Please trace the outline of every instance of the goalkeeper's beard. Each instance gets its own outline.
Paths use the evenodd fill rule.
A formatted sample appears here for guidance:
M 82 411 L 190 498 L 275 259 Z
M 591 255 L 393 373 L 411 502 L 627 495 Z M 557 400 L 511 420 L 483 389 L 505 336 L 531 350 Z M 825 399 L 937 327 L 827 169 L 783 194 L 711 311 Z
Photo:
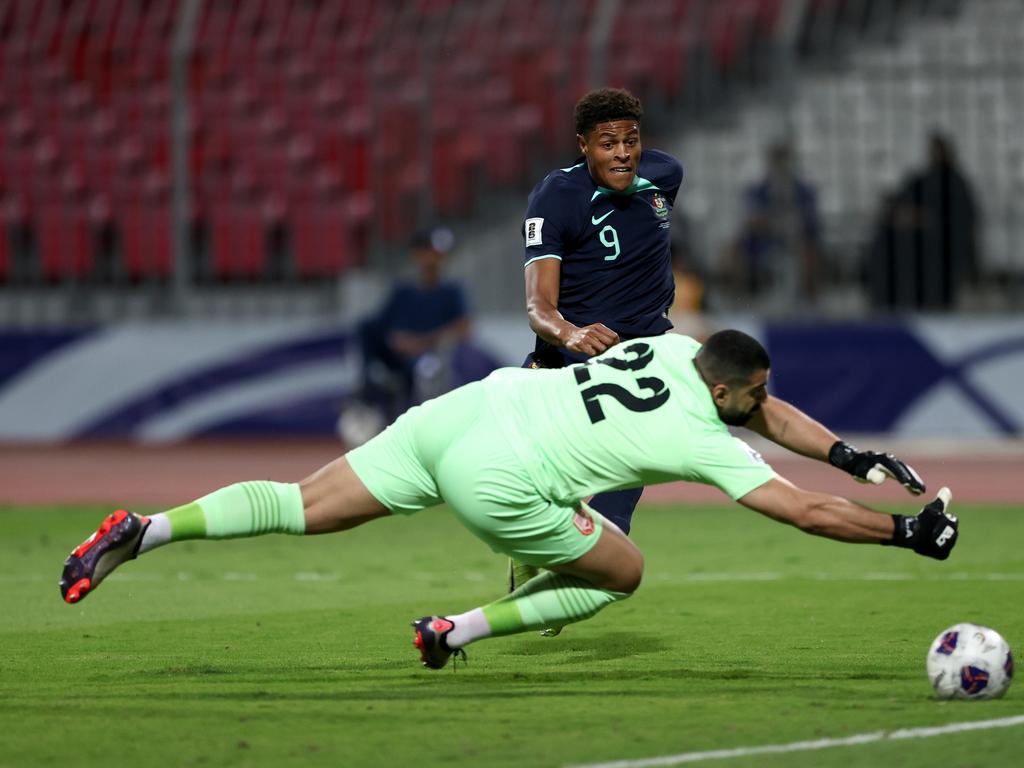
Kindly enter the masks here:
M 761 406 L 757 405 L 748 410 L 731 409 L 729 410 L 723 409 L 719 411 L 719 417 L 722 422 L 729 426 L 744 426 Z

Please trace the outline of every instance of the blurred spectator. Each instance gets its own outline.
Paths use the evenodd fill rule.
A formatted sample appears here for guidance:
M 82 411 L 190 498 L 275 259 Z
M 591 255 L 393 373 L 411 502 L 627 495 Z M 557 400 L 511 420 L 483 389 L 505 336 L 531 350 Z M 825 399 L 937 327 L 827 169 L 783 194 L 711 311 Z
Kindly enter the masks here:
M 928 163 L 924 169 L 911 173 L 898 190 L 884 201 L 870 246 L 866 275 L 870 297 L 875 307 L 938 310 L 954 309 L 962 283 L 977 279 L 977 245 L 978 211 L 971 185 L 958 166 L 954 149 L 949 139 L 940 133 L 933 133 L 929 138 Z
M 358 337 L 362 360 L 362 380 L 357 399 L 345 406 L 339 425 L 339 433 L 350 448 L 365 441 L 408 408 L 467 382 L 482 377 L 498 366 L 492 358 L 469 343 L 471 324 L 466 294 L 461 284 L 443 277 L 443 261 L 454 244 L 454 236 L 448 228 L 436 227 L 415 233 L 411 245 L 411 258 L 415 268 L 415 277 L 396 281 L 381 308 L 359 325 Z
M 741 290 L 752 296 L 764 298 L 767 305 L 774 309 L 785 310 L 812 303 L 816 297 L 818 272 L 821 255 L 820 222 L 815 189 L 798 176 L 794 169 L 791 149 L 787 143 L 779 142 L 769 148 L 766 159 L 766 176 L 744 190 L 745 218 L 735 246 L 733 260 Z
M 435 381 L 441 374 L 437 359 L 439 355 L 447 355 L 459 343 L 467 339 L 470 332 L 470 320 L 465 291 L 459 283 L 442 279 L 443 260 L 455 242 L 451 231 L 441 227 L 416 233 L 411 244 L 411 255 L 416 271 L 415 278 L 397 281 L 380 310 L 362 323 L 359 330 L 364 364 L 364 387 L 371 398 L 374 393 L 389 395 L 392 401 L 387 409 L 390 417 L 396 416 L 408 406 L 425 398 L 413 389 L 430 386 L 424 379 L 429 378 L 435 382 L 432 386 L 446 391 L 448 387 Z
M 689 220 L 681 210 L 677 209 L 672 235 L 672 269 L 674 285 L 674 298 L 668 314 L 675 331 L 702 341 L 710 334 L 704 315 L 707 308 L 707 295 L 705 274 L 691 246 Z

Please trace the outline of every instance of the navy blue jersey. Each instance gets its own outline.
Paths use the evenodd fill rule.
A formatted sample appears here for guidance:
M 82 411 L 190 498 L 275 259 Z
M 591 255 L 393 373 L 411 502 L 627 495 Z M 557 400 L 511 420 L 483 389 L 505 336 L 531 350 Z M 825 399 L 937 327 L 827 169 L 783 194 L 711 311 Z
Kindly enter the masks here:
M 673 326 L 666 316 L 674 297 L 669 226 L 672 208 L 684 174 L 678 160 L 659 150 L 643 150 L 634 183 L 622 194 L 595 184 L 581 158 L 577 165 L 551 172 L 532 190 L 523 229 L 526 265 L 544 258 L 558 258 L 561 264 L 558 310 L 565 319 L 578 326 L 601 322 L 624 338 L 662 334 Z M 536 355 L 549 361 L 571 355 L 538 338 Z

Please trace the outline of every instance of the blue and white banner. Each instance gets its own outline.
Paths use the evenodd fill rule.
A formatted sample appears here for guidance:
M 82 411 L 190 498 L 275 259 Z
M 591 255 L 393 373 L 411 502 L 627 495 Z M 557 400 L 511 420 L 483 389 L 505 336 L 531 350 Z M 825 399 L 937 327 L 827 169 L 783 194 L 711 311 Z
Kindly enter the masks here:
M 338 415 L 334 404 L 351 386 L 357 369 L 348 353 L 350 338 L 344 329 L 282 323 L 225 325 L 175 323 L 121 325 L 76 333 L 18 335 L 9 333 L 0 336 L 0 440 L 49 441 L 96 437 L 131 437 L 149 441 L 169 441 L 207 434 L 324 434 L 333 430 L 330 414 Z
M 75 331 L 35 332 L 0 332 L 0 441 L 55 442 L 81 438 L 123 438 L 160 442 L 204 436 L 309 436 L 333 434 L 342 403 L 356 385 L 359 367 L 349 327 L 320 323 L 271 321 L 263 323 L 138 323 Z M 902 437 L 1002 437 L 1024 433 L 1024 320 L 1009 318 L 988 320 L 920 319 L 885 323 L 743 324 L 743 329 L 758 336 L 768 347 L 773 363 L 769 389 L 842 434 L 887 432 Z M 482 318 L 476 323 L 476 343 L 504 365 L 519 365 L 534 342 L 522 316 Z
M 902 322 L 795 325 L 766 325 L 763 337 L 772 357 L 771 392 L 792 402 L 838 432 L 887 433 L 910 438 L 944 437 L 969 438 L 1004 437 L 1024 433 L 1024 407 L 1020 395 L 1024 380 L 1024 319 L 970 320 L 950 319 L 912 319 Z

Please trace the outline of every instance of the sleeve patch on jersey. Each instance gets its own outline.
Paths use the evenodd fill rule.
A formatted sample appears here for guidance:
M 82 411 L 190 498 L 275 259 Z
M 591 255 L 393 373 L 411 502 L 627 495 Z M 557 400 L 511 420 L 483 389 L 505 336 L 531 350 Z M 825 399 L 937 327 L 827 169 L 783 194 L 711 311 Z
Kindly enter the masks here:
M 542 230 L 544 219 L 543 217 L 525 219 L 525 242 L 526 246 L 542 245 Z

